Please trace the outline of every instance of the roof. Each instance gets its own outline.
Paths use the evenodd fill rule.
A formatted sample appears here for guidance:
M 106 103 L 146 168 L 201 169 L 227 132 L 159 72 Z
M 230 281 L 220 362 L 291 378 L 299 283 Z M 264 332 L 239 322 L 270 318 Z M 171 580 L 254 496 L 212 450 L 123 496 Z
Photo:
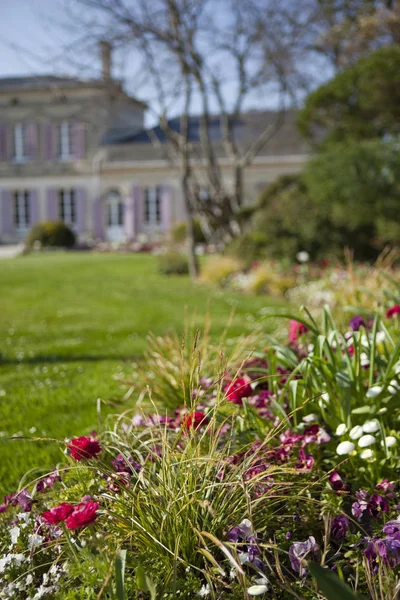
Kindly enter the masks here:
M 43 90 L 72 89 L 92 87 L 99 88 L 104 87 L 107 83 L 102 79 L 81 79 L 74 77 L 69 77 L 53 75 L 37 75 L 33 76 L 0 77 L 0 92 L 21 92 L 35 90 Z M 148 106 L 143 102 L 126 94 L 123 90 L 120 82 L 116 80 L 111 80 L 111 83 L 120 90 L 135 103 L 145 109 Z
M 299 133 L 296 124 L 296 110 L 288 110 L 285 114 L 282 124 L 267 143 L 265 149 L 259 153 L 264 154 L 283 155 L 292 154 L 308 154 L 309 146 Z M 273 125 L 279 116 L 276 111 L 250 111 L 237 118 L 233 125 L 233 133 L 235 141 L 240 144 L 248 144 L 255 140 L 267 127 Z M 104 140 L 104 144 L 123 145 L 151 145 L 156 139 L 158 143 L 165 144 L 168 138 L 159 124 L 153 128 L 133 131 Z M 200 143 L 200 132 L 201 116 L 189 116 L 188 132 L 189 142 Z M 219 115 L 215 115 L 210 118 L 209 132 L 211 141 L 215 143 L 223 142 Z M 179 133 L 181 125 L 180 116 L 168 121 L 168 125 L 174 131 Z
M 89 84 L 95 83 L 95 80 L 88 81 L 84 81 L 77 78 L 56 76 L 52 75 L 39 75 L 35 76 L 7 77 L 0 78 L 0 91 L 19 90 L 42 89 L 62 87 L 80 87 Z

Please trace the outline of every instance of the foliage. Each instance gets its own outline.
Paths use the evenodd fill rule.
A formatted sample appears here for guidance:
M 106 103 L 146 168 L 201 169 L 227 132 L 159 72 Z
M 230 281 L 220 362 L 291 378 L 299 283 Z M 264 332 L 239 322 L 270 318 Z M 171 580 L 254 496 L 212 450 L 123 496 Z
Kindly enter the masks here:
M 240 335 L 253 329 L 253 321 L 261 309 L 276 307 L 279 303 L 266 297 L 251 297 L 230 291 L 192 284 L 188 277 L 163 277 L 157 271 L 157 257 L 148 254 L 54 253 L 29 254 L 18 259 L 2 261 L 0 272 L 1 345 L 0 370 L 0 494 L 16 487 L 25 472 L 40 465 L 48 469 L 60 459 L 60 453 L 56 445 L 29 441 L 34 436 L 62 439 L 75 433 L 98 428 L 97 398 L 101 404 L 103 417 L 129 405 L 129 398 L 121 405 L 121 383 L 116 380 L 131 372 L 129 362 L 133 357 L 139 362 L 146 348 L 146 338 L 150 329 L 158 338 L 171 329 L 180 337 L 184 330 L 183 315 L 189 305 L 194 327 L 202 327 L 206 313 L 213 323 L 211 338 L 214 344 L 226 329 L 231 313 L 235 311 L 226 340 L 227 344 Z
M 74 246 L 76 239 L 74 232 L 64 223 L 60 221 L 51 221 L 47 222 L 42 222 L 34 225 L 28 233 L 25 241 L 28 248 L 32 248 L 37 244 L 41 247 L 49 247 L 70 248 Z
M 171 232 L 173 242 L 178 243 L 184 243 L 187 239 L 187 222 L 181 222 L 174 226 Z M 199 219 L 193 219 L 194 233 L 194 240 L 196 244 L 205 244 L 206 240 L 202 229 L 200 223 Z
M 351 139 L 359 140 L 375 138 L 384 138 L 389 135 L 396 137 L 399 133 L 400 107 L 400 46 L 394 45 L 380 49 L 361 59 L 354 65 L 341 72 L 328 82 L 309 95 L 304 107 L 299 114 L 298 123 L 301 133 L 318 145 L 322 143 L 326 146 L 331 142 L 342 142 Z
M 159 266 L 159 272 L 163 275 L 187 275 L 189 271 L 189 268 L 187 255 L 173 248 L 169 248 L 165 253 L 161 253 L 158 258 Z

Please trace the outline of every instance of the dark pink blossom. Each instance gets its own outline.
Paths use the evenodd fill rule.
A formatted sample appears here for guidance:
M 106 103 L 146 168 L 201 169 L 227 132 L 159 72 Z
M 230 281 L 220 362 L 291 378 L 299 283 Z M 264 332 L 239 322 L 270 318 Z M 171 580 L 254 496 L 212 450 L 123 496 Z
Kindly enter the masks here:
M 76 461 L 80 461 L 84 459 L 96 458 L 101 451 L 101 447 L 99 443 L 96 439 L 83 436 L 79 437 L 71 440 L 67 447 L 72 457 Z
M 226 385 L 224 389 L 227 399 L 235 404 L 242 405 L 242 398 L 248 397 L 252 395 L 252 389 L 247 379 L 243 378 L 237 378 Z
M 395 305 L 387 309 L 386 313 L 386 317 L 389 318 L 399 314 L 400 312 L 400 305 L 398 304 Z
M 389 506 L 386 500 L 381 496 L 377 494 L 372 494 L 367 504 L 367 511 L 370 516 L 377 518 L 381 516 L 382 512 L 389 512 Z
M 93 523 L 97 519 L 98 502 L 90 501 L 81 503 L 76 506 L 73 511 L 68 517 L 65 522 L 68 529 L 76 529 L 81 527 L 85 527 Z
M 308 331 L 307 327 L 303 324 L 295 320 L 290 320 L 289 325 L 289 333 L 288 337 L 289 343 L 293 344 L 297 343 L 298 340 L 300 336 L 304 334 Z
M 377 490 L 385 493 L 389 492 L 393 492 L 396 488 L 396 483 L 393 481 L 389 481 L 386 479 L 384 479 L 375 486 Z
M 74 510 L 74 506 L 69 503 L 62 503 L 57 506 L 50 509 L 50 510 L 46 511 L 41 515 L 44 521 L 50 524 L 57 525 L 61 522 L 65 521 L 65 520 Z
M 337 491 L 341 491 L 345 488 L 344 483 L 339 473 L 335 471 L 329 475 L 329 482 L 333 489 L 333 490 Z

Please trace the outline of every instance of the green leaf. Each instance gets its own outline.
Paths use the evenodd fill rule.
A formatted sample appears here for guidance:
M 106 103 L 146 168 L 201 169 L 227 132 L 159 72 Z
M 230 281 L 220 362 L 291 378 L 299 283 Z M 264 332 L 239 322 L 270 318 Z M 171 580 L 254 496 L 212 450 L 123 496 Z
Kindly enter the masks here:
M 141 591 L 147 592 L 148 591 L 148 587 L 146 579 L 147 579 L 144 567 L 140 564 L 136 567 L 135 573 L 136 579 L 136 584 L 137 588 Z
M 117 600 L 125 600 L 125 590 L 124 581 L 126 562 L 126 550 L 121 550 L 118 555 L 115 561 L 116 579 L 116 594 Z
M 342 580 L 329 570 L 322 567 L 316 564 L 309 564 L 309 568 L 318 585 L 319 591 L 324 594 L 327 600 L 364 600 L 361 596 L 354 594 L 350 587 L 345 584 Z
M 376 411 L 376 405 L 367 406 L 369 405 L 365 406 L 364 406 L 356 408 L 351 411 L 352 414 L 360 415 L 361 414 L 370 414 L 370 413 L 374 414 Z

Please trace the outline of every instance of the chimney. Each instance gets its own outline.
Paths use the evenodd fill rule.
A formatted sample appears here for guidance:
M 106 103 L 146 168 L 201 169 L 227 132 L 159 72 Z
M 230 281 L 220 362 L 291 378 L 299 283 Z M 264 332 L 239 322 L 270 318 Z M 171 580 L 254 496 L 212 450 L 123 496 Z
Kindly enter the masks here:
M 102 66 L 102 76 L 104 80 L 111 80 L 111 70 L 112 50 L 112 46 L 110 42 L 103 40 L 100 43 L 101 60 Z

